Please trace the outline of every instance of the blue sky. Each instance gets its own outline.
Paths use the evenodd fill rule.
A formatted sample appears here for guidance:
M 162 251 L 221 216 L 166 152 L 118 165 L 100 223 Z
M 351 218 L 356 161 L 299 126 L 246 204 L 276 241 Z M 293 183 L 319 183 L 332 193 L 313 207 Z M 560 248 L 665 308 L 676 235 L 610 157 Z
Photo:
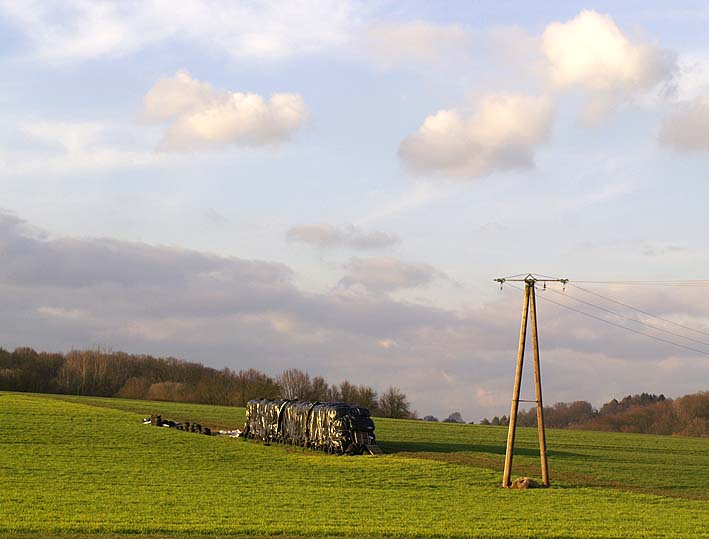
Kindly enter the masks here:
M 491 278 L 530 270 L 584 280 L 706 278 L 709 141 L 709 9 L 700 2 L 668 6 L 662 3 L 484 2 L 290 2 L 68 2 L 0 2 L 0 202 L 6 270 L 0 283 L 8 298 L 0 331 L 3 347 L 29 345 L 43 349 L 100 346 L 181 357 L 236 369 L 257 366 L 275 374 L 287 367 L 302 367 L 335 381 L 345 377 L 383 389 L 391 383 L 405 389 L 418 412 L 444 415 L 459 409 L 468 420 L 506 411 L 521 298 L 515 290 L 498 291 Z M 549 380 L 546 401 L 584 399 L 597 403 L 620 394 L 650 390 L 674 395 L 706 388 L 706 357 L 639 338 L 548 307 L 540 315 L 549 321 L 542 334 Z M 642 289 L 618 286 L 599 290 L 691 327 L 708 328 L 702 289 Z M 600 372 L 615 382 L 601 387 L 583 374 Z

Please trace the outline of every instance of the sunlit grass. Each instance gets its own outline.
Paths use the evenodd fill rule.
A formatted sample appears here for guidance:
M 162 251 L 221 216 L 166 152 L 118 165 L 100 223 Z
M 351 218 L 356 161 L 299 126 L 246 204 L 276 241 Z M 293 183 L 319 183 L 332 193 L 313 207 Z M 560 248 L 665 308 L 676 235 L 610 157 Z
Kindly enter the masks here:
M 157 412 L 170 419 L 191 420 L 218 427 L 243 425 L 243 409 L 184 404 L 52 396 L 0 394 L 0 536 L 66 536 L 70 534 L 199 536 L 239 535 L 452 537 L 708 537 L 709 505 L 701 478 L 709 476 L 709 440 L 569 431 L 548 432 L 553 489 L 511 492 L 500 488 L 505 428 L 376 419 L 378 440 L 388 454 L 382 457 L 334 457 L 311 451 L 201 435 L 141 425 L 139 418 Z M 520 430 L 515 469 L 524 473 L 536 471 L 535 430 Z

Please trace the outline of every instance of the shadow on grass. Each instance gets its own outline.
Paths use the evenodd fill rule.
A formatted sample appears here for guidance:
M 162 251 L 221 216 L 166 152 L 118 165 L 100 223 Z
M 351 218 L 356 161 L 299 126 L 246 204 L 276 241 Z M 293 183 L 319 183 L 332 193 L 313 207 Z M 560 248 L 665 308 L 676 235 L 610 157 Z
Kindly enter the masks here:
M 378 444 L 386 454 L 407 453 L 457 453 L 461 452 L 474 453 L 483 453 L 495 455 L 505 455 L 506 445 L 487 445 L 463 443 L 440 443 L 405 441 L 381 441 L 377 440 Z M 557 458 L 577 458 L 583 456 L 578 454 L 565 451 L 551 450 L 547 450 L 547 456 Z M 535 457 L 539 456 L 539 450 L 535 448 L 529 448 L 515 447 L 514 454 Z

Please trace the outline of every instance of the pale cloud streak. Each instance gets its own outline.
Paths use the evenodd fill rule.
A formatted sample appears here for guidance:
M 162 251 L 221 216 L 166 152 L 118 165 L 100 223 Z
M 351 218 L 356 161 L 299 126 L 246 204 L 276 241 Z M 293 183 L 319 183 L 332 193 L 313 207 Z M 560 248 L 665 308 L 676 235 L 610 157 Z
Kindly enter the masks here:
M 151 129 L 139 129 L 130 125 L 97 122 L 55 121 L 13 118 L 8 118 L 7 122 L 14 122 L 20 143 L 0 154 L 0 172 L 10 177 L 21 177 L 40 174 L 44 177 L 90 171 L 113 171 L 127 168 L 160 164 L 165 159 L 148 148 L 153 142 Z
M 369 59 L 376 65 L 383 68 L 400 67 L 434 66 L 446 63 L 456 63 L 466 59 L 469 54 L 471 45 L 471 35 L 465 28 L 456 24 L 435 24 L 424 21 L 409 21 L 396 23 L 379 23 L 371 25 L 366 31 L 362 39 Z
M 662 121 L 659 136 L 660 143 L 674 150 L 691 152 L 702 151 L 709 151 L 709 98 L 698 98 L 692 101 L 675 105 Z
M 29 58 L 56 64 L 77 62 L 106 57 L 118 57 L 132 54 L 169 39 L 197 44 L 207 50 L 217 51 L 237 60 L 279 60 L 303 54 L 313 54 L 343 46 L 349 41 L 352 30 L 361 17 L 356 4 L 347 1 L 307 0 L 286 3 L 263 0 L 252 2 L 233 2 L 214 0 L 184 0 L 176 3 L 164 0 L 130 0 L 123 2 L 97 2 L 86 0 L 66 0 L 50 3 L 38 1 L 18 2 L 8 0 L 0 3 L 0 11 L 25 34 L 30 43 Z
M 379 249 L 392 247 L 401 241 L 397 236 L 380 231 L 365 231 L 354 225 L 350 225 L 343 227 L 337 227 L 332 224 L 316 224 L 298 225 L 289 229 L 286 234 L 287 241 L 300 242 L 324 249 L 344 247 L 354 249 Z

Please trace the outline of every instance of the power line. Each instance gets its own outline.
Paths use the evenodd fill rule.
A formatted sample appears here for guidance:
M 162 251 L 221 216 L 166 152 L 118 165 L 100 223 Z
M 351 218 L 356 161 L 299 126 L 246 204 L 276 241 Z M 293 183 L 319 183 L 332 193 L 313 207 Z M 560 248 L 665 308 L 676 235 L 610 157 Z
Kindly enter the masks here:
M 661 342 L 698 353 L 709 356 L 709 352 L 704 351 L 659 337 L 633 329 L 591 314 L 562 303 L 557 302 L 546 297 L 541 297 L 541 299 L 567 309 L 596 320 L 621 329 L 624 329 L 633 333 Z M 512 284 L 509 284 L 509 286 L 518 290 L 523 291 L 523 289 Z
M 635 285 L 658 286 L 709 286 L 709 279 L 686 279 L 664 280 L 660 279 L 650 280 L 634 280 L 630 279 L 608 280 L 588 280 L 570 279 L 569 282 L 591 284 L 612 284 Z M 548 279 L 556 279 L 553 277 L 536 273 L 532 274 Z
M 631 285 L 654 286 L 709 286 L 709 280 L 572 280 L 576 283 L 595 284 L 614 284 Z
M 643 310 L 613 299 L 576 285 L 570 282 L 570 286 L 571 286 L 589 294 L 596 296 L 605 300 L 638 312 L 657 319 L 680 328 L 700 334 L 709 336 L 709 332 L 698 330 L 678 323 L 673 321 L 653 314 Z
M 584 300 L 571 296 L 567 294 L 563 294 L 557 290 L 549 289 L 551 292 L 568 297 L 568 298 L 608 313 L 642 325 L 657 331 L 659 331 L 693 342 L 707 346 L 709 346 L 709 342 L 707 342 L 682 335 L 666 329 L 644 322 L 614 311 L 605 308 Z

